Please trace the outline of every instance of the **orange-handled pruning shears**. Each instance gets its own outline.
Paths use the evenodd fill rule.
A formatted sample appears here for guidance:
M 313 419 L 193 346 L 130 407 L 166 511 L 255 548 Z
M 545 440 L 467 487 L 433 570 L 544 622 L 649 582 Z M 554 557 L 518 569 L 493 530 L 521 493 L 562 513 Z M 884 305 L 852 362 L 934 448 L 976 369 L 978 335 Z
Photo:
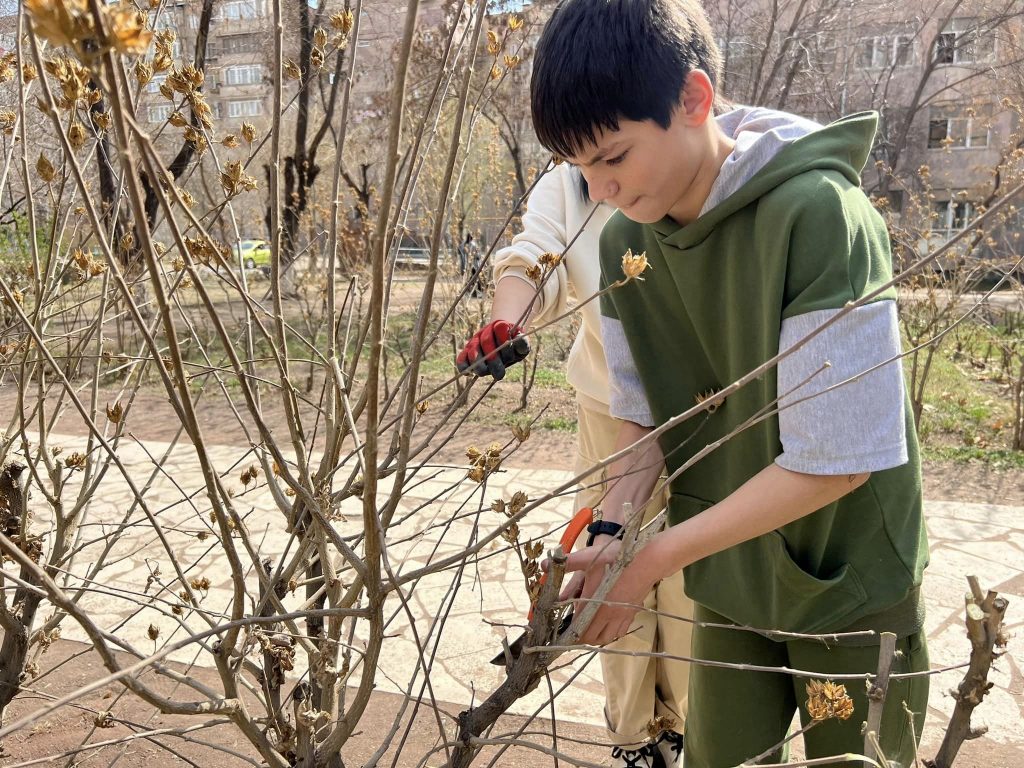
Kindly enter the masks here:
M 579 510 L 570 521 L 559 542 L 561 548 L 567 555 L 571 550 L 579 537 L 593 521 L 593 508 L 585 507 Z M 508 646 L 508 654 L 504 650 L 493 659 L 490 663 L 500 666 L 506 666 L 507 658 L 510 653 L 513 659 L 519 656 L 526 641 L 528 633 L 524 633 Z M 569 627 L 572 619 L 572 613 L 571 608 L 563 619 L 559 628 L 559 634 Z M 544 572 L 540 579 L 539 585 L 544 586 L 550 572 Z M 532 620 L 534 613 L 534 605 L 531 605 L 527 620 Z

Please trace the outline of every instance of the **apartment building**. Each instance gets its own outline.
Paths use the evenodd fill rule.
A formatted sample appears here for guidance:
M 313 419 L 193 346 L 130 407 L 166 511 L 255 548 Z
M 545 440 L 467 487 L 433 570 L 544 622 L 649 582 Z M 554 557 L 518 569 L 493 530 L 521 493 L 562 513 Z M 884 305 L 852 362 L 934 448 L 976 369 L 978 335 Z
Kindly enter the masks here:
M 864 187 L 871 193 L 886 197 L 893 218 L 931 235 L 920 238 L 920 252 L 968 226 L 979 204 L 992 194 L 994 173 L 1019 139 L 1021 127 L 1017 113 L 1002 102 L 1006 98 L 1020 102 L 1022 50 L 1018 41 L 1024 10 L 1019 4 L 911 0 L 898 5 L 888 2 L 821 2 L 802 20 L 782 16 L 771 19 L 771 4 L 759 0 L 738 14 L 735 0 L 707 2 L 725 59 L 723 90 L 739 102 L 777 106 L 826 122 L 860 110 L 876 110 L 881 118 L 872 160 L 864 172 Z
M 261 124 L 266 122 L 271 106 L 271 69 L 272 53 L 271 10 L 266 0 L 222 0 L 214 6 L 206 48 L 205 91 L 215 118 L 250 122 Z M 177 62 L 184 50 L 186 61 L 191 60 L 195 50 L 202 4 L 196 0 L 168 3 L 153 16 L 155 29 L 173 29 L 177 36 L 174 54 Z M 174 109 L 160 94 L 160 86 L 166 78 L 166 73 L 157 73 L 145 88 L 140 107 L 143 118 L 155 124 L 164 121 Z

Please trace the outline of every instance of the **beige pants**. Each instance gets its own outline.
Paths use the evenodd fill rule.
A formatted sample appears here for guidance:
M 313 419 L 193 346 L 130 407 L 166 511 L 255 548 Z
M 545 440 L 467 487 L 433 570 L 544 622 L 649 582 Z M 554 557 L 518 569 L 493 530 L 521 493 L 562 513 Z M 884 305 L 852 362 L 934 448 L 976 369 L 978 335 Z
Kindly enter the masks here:
M 686 715 L 689 663 L 639 656 L 601 654 L 606 697 L 605 717 L 611 739 L 617 746 L 634 746 L 646 741 L 648 723 L 656 716 L 668 717 L 676 722 L 672 729 L 682 734 Z M 627 635 L 608 647 L 621 650 L 642 652 L 663 651 L 689 656 L 692 624 L 640 610 Z M 579 427 L 577 475 L 612 454 L 620 421 L 580 405 L 578 420 Z M 693 617 L 693 603 L 684 595 L 682 572 L 660 582 L 644 601 L 645 608 L 687 618 Z M 577 508 L 599 505 L 603 494 L 606 469 L 587 477 L 576 497 Z M 653 508 L 644 516 L 650 520 L 661 508 Z

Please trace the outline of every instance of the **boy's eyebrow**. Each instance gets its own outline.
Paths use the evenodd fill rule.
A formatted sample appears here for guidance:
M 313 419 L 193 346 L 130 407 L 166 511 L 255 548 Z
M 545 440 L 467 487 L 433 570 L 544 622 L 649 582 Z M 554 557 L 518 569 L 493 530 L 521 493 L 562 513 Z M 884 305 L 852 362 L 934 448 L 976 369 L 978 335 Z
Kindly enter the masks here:
M 577 164 L 582 167 L 590 167 L 601 160 L 608 155 L 624 141 L 622 138 L 614 141 L 606 147 L 598 150 L 596 152 L 589 160 Z

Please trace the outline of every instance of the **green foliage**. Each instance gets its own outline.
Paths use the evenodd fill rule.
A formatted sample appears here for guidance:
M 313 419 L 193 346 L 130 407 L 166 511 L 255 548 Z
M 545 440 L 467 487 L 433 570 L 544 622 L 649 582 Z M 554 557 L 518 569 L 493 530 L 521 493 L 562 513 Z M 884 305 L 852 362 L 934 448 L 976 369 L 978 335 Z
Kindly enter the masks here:
M 999 346 L 992 341 L 1004 333 L 1002 326 L 986 324 L 979 321 L 966 321 L 958 331 L 952 342 L 935 355 L 924 395 L 924 402 L 919 433 L 925 457 L 964 460 L 975 458 L 998 459 L 1017 465 L 1005 457 L 1011 456 L 1012 406 L 1008 393 L 1009 381 Z M 1024 464 L 1024 454 L 1018 459 Z
M 19 275 L 24 276 L 32 262 L 31 229 L 27 215 L 21 212 L 14 212 L 11 216 L 11 220 L 0 226 L 0 274 L 9 279 L 14 279 Z M 36 221 L 36 244 L 40 254 L 45 256 L 50 247 L 49 228 L 46 221 Z

